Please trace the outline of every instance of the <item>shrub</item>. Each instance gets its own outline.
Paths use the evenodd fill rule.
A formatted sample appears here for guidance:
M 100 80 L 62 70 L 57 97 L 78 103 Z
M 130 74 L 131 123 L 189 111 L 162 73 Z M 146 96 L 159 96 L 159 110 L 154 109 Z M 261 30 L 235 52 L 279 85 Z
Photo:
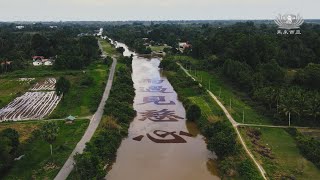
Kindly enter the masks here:
M 94 77 L 88 76 L 90 75 L 85 75 L 83 79 L 81 81 L 80 85 L 85 86 L 91 86 L 95 84 L 95 82 L 93 78 Z
M 194 104 L 193 104 L 189 106 L 187 110 L 186 116 L 188 120 L 196 121 L 197 120 L 201 117 L 201 110 L 198 105 Z
M 209 131 L 208 129 L 206 134 L 210 135 L 209 136 L 209 138 L 207 146 L 209 150 L 214 151 L 218 156 L 218 157 L 223 159 L 226 156 L 234 154 L 237 148 L 237 144 L 236 140 L 237 138 L 235 133 L 231 126 L 230 127 L 227 123 L 220 121 L 219 121 L 215 123 L 210 127 L 209 125 Z
M 88 179 L 102 179 L 104 178 L 106 174 L 106 170 L 103 169 L 104 166 L 102 160 L 98 156 L 94 155 L 89 152 L 84 152 L 84 153 L 80 155 L 78 153 L 75 157 L 75 161 L 77 162 L 75 165 L 76 173 L 79 179 L 83 179 L 87 180 Z
M 12 149 L 11 149 L 10 153 L 12 154 L 16 152 L 20 143 L 19 140 L 20 135 L 19 134 L 17 131 L 11 128 L 6 128 L 8 129 L 5 129 L 0 133 L 0 137 L 4 138 L 5 137 L 9 139 L 10 141 L 10 145 Z
M 298 147 L 300 151 L 306 158 L 312 162 L 319 168 L 320 168 L 320 142 L 313 138 L 305 137 L 304 138 L 301 134 L 297 139 L 298 145 Z
M 260 174 L 257 173 L 256 168 L 250 159 L 245 159 L 247 160 L 242 161 L 239 166 L 239 172 L 244 179 L 249 180 L 257 180 L 262 179 L 260 175 Z
M 15 154 L 18 149 L 19 143 L 20 145 L 19 139 L 19 135 L 17 131 L 13 129 L 9 128 L 4 130 L 0 133 L 0 179 L 2 174 L 8 170 L 11 166 L 13 162 L 13 159 Z

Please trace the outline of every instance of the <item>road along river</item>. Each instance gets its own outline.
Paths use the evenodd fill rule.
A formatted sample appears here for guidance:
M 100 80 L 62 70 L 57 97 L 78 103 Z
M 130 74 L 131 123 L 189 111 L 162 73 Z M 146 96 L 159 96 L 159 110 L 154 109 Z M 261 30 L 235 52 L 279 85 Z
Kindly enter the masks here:
M 161 59 L 157 58 L 153 58 L 149 59 L 137 56 L 134 52 L 129 51 L 128 47 L 124 44 L 115 42 L 118 47 L 120 46 L 125 48 L 124 56 L 134 55 L 132 64 L 133 72 L 132 77 L 134 84 L 136 96 L 134 102 L 134 108 L 137 112 L 137 115 L 130 125 L 128 137 L 123 140 L 118 150 L 116 160 L 109 171 L 106 177 L 109 180 L 123 180 L 127 179 L 140 180 L 193 180 L 197 179 L 202 180 L 211 180 L 220 179 L 217 173 L 216 160 L 216 156 L 206 148 L 206 143 L 203 136 L 199 132 L 195 124 L 187 121 L 185 110 L 181 102 L 177 99 L 177 95 L 170 83 L 161 73 L 159 66 Z

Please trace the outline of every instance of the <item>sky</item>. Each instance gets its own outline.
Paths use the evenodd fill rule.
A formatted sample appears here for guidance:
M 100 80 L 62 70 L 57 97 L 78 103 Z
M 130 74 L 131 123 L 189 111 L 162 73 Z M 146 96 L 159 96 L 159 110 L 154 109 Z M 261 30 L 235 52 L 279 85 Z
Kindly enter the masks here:
M 213 20 L 246 19 L 273 19 L 279 14 L 299 14 L 305 19 L 320 19 L 320 0 L 0 0 L 0 21 L 116 21 L 139 20 Z

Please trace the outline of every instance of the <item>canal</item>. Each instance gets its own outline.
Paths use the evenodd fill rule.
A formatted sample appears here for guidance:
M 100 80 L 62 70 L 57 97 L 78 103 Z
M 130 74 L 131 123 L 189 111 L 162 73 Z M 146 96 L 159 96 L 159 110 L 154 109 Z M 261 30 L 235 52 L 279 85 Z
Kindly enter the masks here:
M 186 113 L 182 103 L 178 100 L 177 95 L 170 83 L 162 74 L 159 68 L 160 58 L 149 58 L 140 57 L 135 53 L 130 51 L 126 45 L 118 42 L 114 42 L 117 47 L 122 47 L 125 49 L 124 56 L 134 55 L 132 65 L 133 72 L 132 79 L 134 83 L 135 91 L 134 108 L 137 112 L 137 115 L 130 125 L 128 137 L 123 140 L 117 152 L 117 156 L 115 161 L 108 173 L 107 179 L 112 180 L 123 180 L 127 179 L 142 180 L 193 180 L 197 179 L 206 180 L 212 180 L 219 179 L 216 163 L 216 155 L 207 150 L 205 139 L 199 132 L 195 124 L 186 120 Z

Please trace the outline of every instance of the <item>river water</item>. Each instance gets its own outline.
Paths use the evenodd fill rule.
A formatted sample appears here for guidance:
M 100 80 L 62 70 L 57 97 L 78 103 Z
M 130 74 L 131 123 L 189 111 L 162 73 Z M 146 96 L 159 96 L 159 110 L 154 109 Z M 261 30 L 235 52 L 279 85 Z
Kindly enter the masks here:
M 137 115 L 130 125 L 128 137 L 123 140 L 118 150 L 116 160 L 107 175 L 107 179 L 112 180 L 125 180 L 129 179 L 136 180 L 211 180 L 219 179 L 215 162 L 216 155 L 207 150 L 204 138 L 199 132 L 195 124 L 186 121 L 186 115 L 185 110 L 181 102 L 177 99 L 177 95 L 173 88 L 166 77 L 162 76 L 159 68 L 160 58 L 153 58 L 149 59 L 137 56 L 134 52 L 131 52 L 125 44 L 115 42 L 117 47 L 121 46 L 125 48 L 124 56 L 134 55 L 132 66 L 133 70 L 132 79 L 134 83 L 135 91 L 134 108 L 137 112 Z

